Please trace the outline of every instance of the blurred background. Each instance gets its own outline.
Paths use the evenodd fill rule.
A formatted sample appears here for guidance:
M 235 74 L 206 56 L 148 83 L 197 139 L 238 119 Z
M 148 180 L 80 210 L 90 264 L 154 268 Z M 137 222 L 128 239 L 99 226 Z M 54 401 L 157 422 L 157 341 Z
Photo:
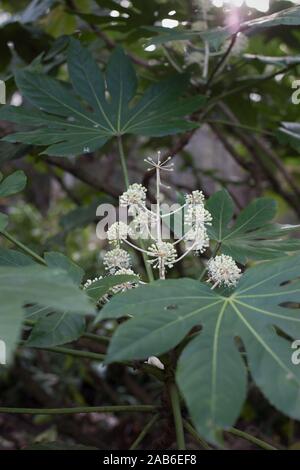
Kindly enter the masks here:
M 30 64 L 38 71 L 63 80 L 69 80 L 65 54 L 71 35 L 91 50 L 100 67 L 104 68 L 115 45 L 122 45 L 135 65 L 139 81 L 139 95 L 151 83 L 175 74 L 189 73 L 188 97 L 203 93 L 212 104 L 190 118 L 200 124 L 196 130 L 183 134 L 158 138 L 126 136 L 123 142 L 131 181 L 145 184 L 152 195 L 153 178 L 146 171 L 144 158 L 155 155 L 158 150 L 173 157 L 175 170 L 165 181 L 171 188 L 164 188 L 164 200 L 176 202 L 181 194 L 200 188 L 207 196 L 224 186 L 234 199 L 237 213 L 255 197 L 266 195 L 273 197 L 278 203 L 278 223 L 300 224 L 300 167 L 299 163 L 300 133 L 298 128 L 288 133 L 282 131 L 283 123 L 298 123 L 300 105 L 292 102 L 292 95 L 300 86 L 300 51 L 300 21 L 294 25 L 283 21 L 269 27 L 258 22 L 247 28 L 247 22 L 300 5 L 300 1 L 254 0 L 60 0 L 7 1 L 2 0 L 0 4 L 0 79 L 6 82 L 7 104 L 29 106 L 16 87 L 14 71 Z M 52 157 L 40 154 L 43 148 L 30 145 L 0 142 L 0 171 L 5 175 L 17 169 L 23 170 L 29 179 L 23 194 L 0 200 L 1 211 L 10 215 L 10 232 L 38 253 L 48 250 L 62 251 L 85 269 L 88 278 L 103 273 L 102 256 L 107 246 L 95 237 L 96 207 L 103 202 L 117 203 L 117 199 L 124 189 L 117 144 L 113 139 L 97 152 L 67 157 Z M 32 349 L 21 349 L 12 369 L 0 368 L 0 401 L 7 406 L 48 407 L 88 404 L 152 403 L 158 395 L 158 384 L 125 367 L 117 365 L 107 367 L 97 364 Z M 121 416 L 95 414 L 53 418 L 44 416 L 0 415 L 0 449 L 19 449 L 39 443 L 48 444 L 59 440 L 69 445 L 75 442 L 106 449 L 127 448 L 144 425 L 144 416 Z M 273 409 L 254 387 L 250 387 L 248 400 L 238 426 L 253 434 L 270 440 L 276 445 L 300 448 L 300 426 Z M 166 426 L 148 436 L 144 444 L 145 448 L 154 442 L 157 449 L 171 446 L 169 425 L 166 419 Z M 190 258 L 173 275 L 199 276 L 200 264 L 198 258 Z M 229 448 L 248 449 L 252 445 L 240 439 L 227 436 Z M 4 137 L 15 129 L 12 123 L 0 120 L 0 136 Z M 236 32 L 242 24 L 242 30 L 233 40 L 218 33 L 221 26 Z M 88 348 L 97 352 L 104 352 L 102 346 L 88 343 Z M 140 260 L 136 258 L 136 268 L 143 277 L 144 269 Z M 290 17 L 300 18 L 300 12 L 295 10 Z M 9 246 L 9 242 L 0 240 L 1 246 Z M 27 129 L 26 122 L 17 128 Z M 80 340 L 83 348 L 88 340 Z M 197 448 L 191 439 L 190 448 Z

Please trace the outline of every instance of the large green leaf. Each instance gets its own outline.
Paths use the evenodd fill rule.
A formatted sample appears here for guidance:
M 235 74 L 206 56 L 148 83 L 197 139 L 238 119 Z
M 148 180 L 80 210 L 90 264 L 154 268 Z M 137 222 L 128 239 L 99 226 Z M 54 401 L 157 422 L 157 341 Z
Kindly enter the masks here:
M 26 185 L 27 180 L 26 176 L 24 172 L 20 170 L 18 170 L 5 178 L 1 181 L 0 186 L 0 198 L 3 197 L 7 197 L 15 194 L 23 190 Z
M 291 231 L 300 230 L 300 226 L 272 224 L 271 222 L 276 214 L 276 203 L 273 199 L 267 198 L 259 198 L 251 202 L 238 216 L 234 224 L 230 225 L 234 211 L 234 204 L 232 199 L 226 190 L 221 190 L 210 197 L 207 203 L 207 208 L 211 213 L 213 218 L 212 225 L 209 229 L 209 234 L 210 238 L 221 244 L 221 251 L 231 256 L 237 261 L 244 264 L 249 260 L 263 260 L 281 257 L 286 253 L 292 252 L 300 250 L 300 239 L 286 239 L 286 237 Z
M 69 278 L 64 271 L 49 268 L 37 265 L 20 267 L 0 266 L 0 296 L 1 300 L 0 309 L 0 332 L 1 340 L 5 341 L 7 349 L 8 359 L 10 359 L 14 346 L 19 336 L 23 317 L 23 305 L 34 303 L 42 305 L 46 305 L 58 311 L 66 311 L 79 314 L 93 314 L 94 310 L 88 298 Z
M 76 340 L 81 336 L 85 329 L 85 318 L 76 314 L 72 314 L 68 312 L 57 312 L 50 315 L 41 317 L 33 328 L 29 337 L 26 343 L 29 346 L 38 348 L 55 346 L 65 344 Z
M 0 250 L 0 266 L 16 266 L 14 267 L 26 266 L 35 264 L 35 261 L 30 257 L 18 251 L 1 247 Z
M 300 338 L 300 314 L 298 305 L 300 300 L 300 256 L 294 256 L 260 264 L 251 268 L 243 275 L 236 289 L 226 297 L 221 291 L 211 290 L 208 285 L 189 279 L 159 281 L 116 296 L 102 309 L 102 318 L 113 318 L 129 315 L 135 317 L 120 325 L 109 346 L 107 362 L 144 359 L 151 355 L 160 355 L 177 346 L 195 326 L 202 326 L 202 331 L 187 344 L 179 360 L 177 371 L 177 382 L 186 402 L 195 425 L 201 435 L 214 443 L 219 430 L 230 427 L 239 415 L 246 393 L 246 368 L 240 353 L 245 347 L 248 364 L 252 377 L 263 393 L 274 406 L 287 415 L 300 420 L 300 369 L 291 362 L 291 343 L 278 333 L 279 329 L 292 338 Z
M 79 285 L 82 279 L 84 274 L 84 270 L 63 254 L 59 252 L 47 252 L 43 255 L 47 264 L 50 268 L 58 268 L 65 271 L 70 279 L 77 285 Z
M 33 110 L 20 107 L 6 106 L 0 110 L 0 119 L 37 126 L 34 130 L 14 134 L 4 137 L 6 141 L 48 146 L 44 153 L 58 156 L 87 153 L 102 147 L 111 137 L 130 133 L 151 136 L 161 136 L 181 132 L 195 128 L 198 124 L 184 120 L 183 117 L 200 108 L 204 102 L 204 96 L 196 96 L 179 100 L 179 96 L 186 90 L 189 78 L 185 75 L 179 75 L 150 86 L 136 104 L 130 105 L 136 93 L 137 81 L 133 65 L 121 48 L 116 48 L 109 61 L 105 78 L 88 50 L 82 47 L 78 41 L 71 39 L 68 54 L 68 69 L 74 92 L 63 82 L 29 69 L 18 70 L 16 74 L 16 82 L 21 92 L 38 110 Z M 88 111 L 82 100 L 92 109 Z M 81 100 L 77 99 L 76 94 L 80 96 Z

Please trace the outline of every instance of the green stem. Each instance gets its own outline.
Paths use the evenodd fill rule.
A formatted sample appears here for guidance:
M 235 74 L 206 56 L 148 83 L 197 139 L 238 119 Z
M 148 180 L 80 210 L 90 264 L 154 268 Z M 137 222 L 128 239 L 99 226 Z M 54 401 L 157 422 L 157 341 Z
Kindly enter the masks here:
M 239 430 L 235 428 L 230 428 L 230 429 L 226 431 L 238 437 L 240 437 L 266 450 L 277 450 L 276 448 L 260 439 L 253 436 L 243 431 Z
M 152 418 L 146 425 L 142 430 L 136 439 L 131 446 L 129 450 L 135 450 L 139 445 L 144 438 L 153 426 L 158 419 L 159 418 L 159 414 L 157 414 L 152 417 Z
M 44 265 L 47 265 L 46 261 L 41 257 L 30 249 L 24 245 L 7 232 L 5 231 L 1 231 L 0 233 L 7 239 L 22 250 L 22 251 L 30 256 L 38 262 Z
M 157 407 L 150 405 L 117 405 L 115 406 L 95 406 L 97 407 L 89 406 L 78 407 L 64 408 L 22 408 L 0 407 L 0 413 L 24 414 L 45 415 L 75 414 L 80 413 L 103 413 L 126 412 L 153 412 L 157 410 Z
M 129 178 L 127 168 L 126 160 L 121 136 L 118 136 L 118 146 L 121 163 L 124 179 L 126 189 L 128 188 L 129 184 Z
M 212 448 L 200 437 L 196 431 L 192 426 L 187 420 L 183 420 L 183 423 L 184 427 L 195 440 L 206 450 L 212 450 Z
M 104 361 L 106 356 L 103 354 L 96 353 L 88 351 L 77 350 L 69 348 L 61 347 L 42 347 L 36 349 L 40 349 L 51 352 L 56 353 L 69 355 L 75 357 L 79 357 L 103 362 Z M 21 341 L 18 343 L 22 346 L 29 347 L 31 347 L 30 344 L 27 345 L 25 341 Z
M 110 342 L 110 338 L 105 336 L 101 336 L 96 334 L 90 333 L 83 333 L 82 337 L 88 339 L 96 341 L 103 344 L 108 345 Z
M 174 420 L 176 435 L 178 450 L 185 450 L 185 444 L 183 424 L 181 413 L 180 402 L 180 400 L 176 385 L 173 383 L 169 386 L 169 390 L 172 408 Z
M 250 131 L 250 132 L 261 133 L 267 135 L 274 136 L 273 132 L 246 125 L 235 123 L 229 122 L 231 121 L 221 120 L 213 120 L 207 119 L 209 120 L 205 120 L 205 123 L 212 124 L 217 124 L 232 127 L 238 128 Z

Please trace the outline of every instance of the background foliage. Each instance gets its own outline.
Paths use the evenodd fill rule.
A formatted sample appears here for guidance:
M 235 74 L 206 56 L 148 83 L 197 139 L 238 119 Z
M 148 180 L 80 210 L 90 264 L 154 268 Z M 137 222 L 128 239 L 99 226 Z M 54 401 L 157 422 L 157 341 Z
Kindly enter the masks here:
M 0 230 L 2 234 L 0 253 L 1 334 L 9 339 L 9 355 L 18 345 L 13 367 L 0 369 L 1 406 L 31 408 L 140 405 L 159 404 L 164 409 L 163 421 L 143 441 L 144 448 L 172 448 L 176 440 L 167 384 L 161 396 L 161 371 L 138 361 L 150 354 L 161 355 L 171 371 L 181 353 L 176 380 L 200 435 L 216 446 L 218 430 L 239 418 L 236 427 L 277 447 L 297 448 L 299 444 L 298 369 L 290 370 L 289 339 L 297 334 L 298 280 L 291 293 L 282 283 L 299 278 L 298 256 L 250 268 L 233 299 L 199 286 L 198 279 L 203 269 L 199 258 L 189 257 L 173 272 L 172 277 L 189 277 L 131 291 L 126 297 L 116 296 L 100 313 L 97 329 L 91 326 L 96 300 L 115 283 L 112 279 L 101 282 L 85 295 L 78 287 L 83 280 L 104 273 L 101 258 L 106 246 L 95 237 L 96 207 L 103 202 L 115 202 L 124 188 L 122 169 L 126 158 L 130 181 L 143 182 L 153 196 L 153 174 L 145 170 L 143 159 L 159 150 L 174 157 L 175 169 L 168 182 L 178 192 L 165 188 L 165 200 L 180 200 L 182 194 L 200 187 L 209 198 L 207 206 L 215 219 L 209 233 L 216 245 L 243 265 L 277 258 L 299 250 L 298 228 L 300 213 L 298 106 L 292 103 L 293 83 L 299 76 L 300 7 L 289 1 L 273 1 L 267 15 L 244 6 L 234 13 L 239 15 L 238 27 L 227 24 L 234 9 L 213 7 L 209 1 L 43 0 L 4 2 L 0 11 L 0 78 L 6 82 L 8 106 L 0 107 L 0 171 Z M 99 448 L 129 448 L 147 422 L 147 416 L 94 413 L 71 416 L 0 415 L 0 448 L 22 448 L 38 442 L 63 442 L 67 445 L 82 444 Z M 188 316 L 199 303 L 207 308 L 203 320 L 208 336 L 197 335 L 187 344 L 177 345 L 201 320 Z M 241 439 L 236 429 L 231 429 L 223 437 L 228 448 L 255 448 L 258 442 Z M 231 339 L 236 335 L 243 339 L 249 358 L 248 395 L 243 347 L 239 354 Z M 108 349 L 109 339 L 117 324 L 102 319 L 123 317 L 125 312 L 137 316 L 119 327 Z M 217 358 L 213 352 L 216 331 L 224 321 Z M 207 444 L 187 436 L 189 448 L 206 448 Z M 208 369 L 216 374 L 211 386 L 202 386 Z M 175 321 L 169 324 L 169 301 L 163 298 L 172 296 Z M 136 256 L 135 269 L 146 279 L 143 261 Z M 272 384 L 272 376 L 285 385 L 284 396 Z M 236 407 L 223 406 L 229 388 Z M 186 301 L 182 293 L 192 291 L 198 297 L 196 301 Z M 178 21 L 175 29 L 163 27 L 166 19 Z M 256 286 L 258 276 L 264 281 L 265 296 Z M 122 165 L 118 159 L 122 135 L 124 150 Z M 272 272 L 278 273 L 277 285 L 267 279 Z M 160 307 L 153 312 L 152 298 L 159 299 Z M 142 310 L 139 303 L 148 296 L 148 307 Z M 108 350 L 108 364 L 102 365 L 103 355 Z M 156 328 L 162 328 L 161 340 L 158 344 Z M 133 359 L 136 367 L 125 365 Z M 219 355 L 224 361 L 219 368 Z

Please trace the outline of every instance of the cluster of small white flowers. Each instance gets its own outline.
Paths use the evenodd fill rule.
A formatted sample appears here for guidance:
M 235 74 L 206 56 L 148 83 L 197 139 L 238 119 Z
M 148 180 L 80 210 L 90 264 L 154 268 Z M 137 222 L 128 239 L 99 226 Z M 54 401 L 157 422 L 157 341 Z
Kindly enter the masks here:
M 116 244 L 119 245 L 122 241 L 127 239 L 128 235 L 130 235 L 130 229 L 128 225 L 123 222 L 114 222 L 109 228 L 107 232 L 107 237 L 110 243 Z
M 186 212 L 185 217 L 185 223 L 193 228 L 197 226 L 211 225 L 212 217 L 210 213 L 205 208 L 203 204 L 197 204 L 193 205 L 189 205 Z
M 146 196 L 147 189 L 143 186 L 141 184 L 135 183 L 128 187 L 127 191 L 122 194 L 119 199 L 121 208 L 122 207 L 126 207 L 133 208 L 137 207 L 142 206 L 145 204 Z
M 228 287 L 232 287 L 236 285 L 238 281 L 241 276 L 241 271 L 233 259 L 233 258 L 227 255 L 219 255 L 212 259 L 208 263 L 208 269 L 209 281 L 213 282 L 214 284 L 213 288 L 219 286 L 223 285 Z
M 149 256 L 153 257 L 153 259 L 149 260 L 149 263 L 153 265 L 155 268 L 159 267 L 160 263 L 163 263 L 163 265 L 172 268 L 177 257 L 177 253 L 172 243 L 166 242 L 158 242 L 153 244 L 148 248 Z
M 192 194 L 187 194 L 185 197 L 186 203 L 189 205 L 196 205 L 198 204 L 203 205 L 205 201 L 205 197 L 202 191 L 198 190 L 196 190 L 191 193 Z
M 130 256 L 127 251 L 124 250 L 118 247 L 112 250 L 108 251 L 105 255 L 103 259 L 103 263 L 105 267 L 105 268 L 110 274 L 114 274 L 121 269 L 130 269 L 131 265 L 131 260 Z
M 205 198 L 202 191 L 197 190 L 186 196 L 186 210 L 184 216 L 184 222 L 188 229 L 185 238 L 188 248 L 196 252 L 202 253 L 209 247 L 209 238 L 207 232 L 206 226 L 211 225 L 212 217 L 209 211 L 205 209 L 204 202 L 205 204 Z

